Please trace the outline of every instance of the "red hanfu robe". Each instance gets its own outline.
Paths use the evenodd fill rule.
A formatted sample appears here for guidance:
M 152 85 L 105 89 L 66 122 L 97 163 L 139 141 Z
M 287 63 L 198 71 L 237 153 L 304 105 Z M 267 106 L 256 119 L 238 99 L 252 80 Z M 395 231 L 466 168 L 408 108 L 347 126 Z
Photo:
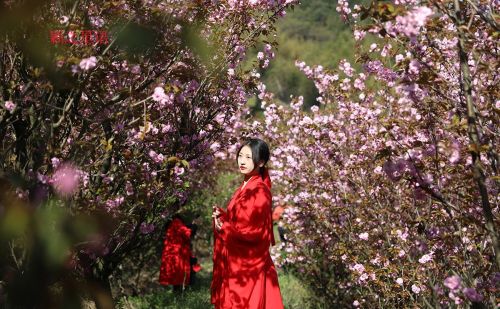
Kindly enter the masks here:
M 190 278 L 190 259 L 191 255 L 190 242 L 191 230 L 180 219 L 176 218 L 171 223 L 169 227 L 167 228 L 164 242 L 164 246 L 162 254 L 159 278 L 160 285 L 188 285 Z
M 214 234 L 213 277 L 211 287 L 211 301 L 217 309 L 283 309 L 283 304 L 279 286 L 277 273 L 269 251 L 270 246 L 274 244 L 274 237 L 272 227 L 271 207 L 272 199 L 270 188 L 271 184 L 269 176 L 266 169 L 265 179 L 258 175 L 252 177 L 242 190 L 241 186 L 237 189 L 227 207 L 227 211 L 220 209 L 223 223 L 221 230 L 217 231 L 214 226 Z

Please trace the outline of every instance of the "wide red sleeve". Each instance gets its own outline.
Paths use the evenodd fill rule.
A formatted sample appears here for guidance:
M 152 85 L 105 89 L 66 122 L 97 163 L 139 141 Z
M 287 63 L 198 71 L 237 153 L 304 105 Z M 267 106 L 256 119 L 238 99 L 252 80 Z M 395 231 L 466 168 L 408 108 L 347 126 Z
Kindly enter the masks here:
M 252 242 L 257 242 L 266 239 L 267 235 L 268 224 L 271 214 L 271 201 L 272 199 L 270 190 L 262 182 L 254 188 L 247 190 L 245 196 L 241 198 L 236 206 L 237 208 L 236 216 L 235 220 L 231 220 L 224 222 L 220 231 L 220 235 L 224 242 L 230 241 L 234 239 Z

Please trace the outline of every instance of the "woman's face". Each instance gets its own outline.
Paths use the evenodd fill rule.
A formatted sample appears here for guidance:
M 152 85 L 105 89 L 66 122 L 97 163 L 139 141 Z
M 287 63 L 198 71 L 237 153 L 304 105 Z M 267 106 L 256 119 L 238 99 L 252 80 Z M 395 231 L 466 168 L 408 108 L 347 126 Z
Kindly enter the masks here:
M 238 166 L 242 174 L 249 174 L 253 172 L 255 168 L 255 165 L 252 159 L 252 153 L 251 148 L 247 145 L 245 145 L 241 150 L 238 156 Z

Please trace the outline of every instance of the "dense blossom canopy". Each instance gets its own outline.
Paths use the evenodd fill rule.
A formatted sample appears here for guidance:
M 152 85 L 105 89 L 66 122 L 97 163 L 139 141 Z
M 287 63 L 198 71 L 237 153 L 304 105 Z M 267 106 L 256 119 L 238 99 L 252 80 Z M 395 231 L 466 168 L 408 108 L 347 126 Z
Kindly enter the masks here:
M 498 235 L 500 198 L 498 180 L 499 157 L 498 42 L 496 37 L 498 26 L 491 12 L 498 12 L 498 3 L 491 1 L 420 1 L 372 2 L 369 6 L 351 5 L 346 1 L 339 1 L 337 10 L 350 25 L 357 43 L 357 64 L 341 61 L 337 68 L 312 67 L 299 60 L 295 64 L 316 86 L 319 92 L 318 105 L 304 112 L 302 96 L 293 98 L 289 108 L 276 101 L 263 84 L 258 85 L 265 121 L 240 122 L 238 132 L 260 135 L 271 143 L 271 176 L 278 195 L 275 203 L 288 206 L 283 214 L 288 242 L 275 250 L 275 261 L 292 266 L 303 274 L 321 296 L 344 307 L 400 307 L 412 303 L 446 307 L 471 302 L 495 303 L 494 296 L 499 280 L 499 258 Z

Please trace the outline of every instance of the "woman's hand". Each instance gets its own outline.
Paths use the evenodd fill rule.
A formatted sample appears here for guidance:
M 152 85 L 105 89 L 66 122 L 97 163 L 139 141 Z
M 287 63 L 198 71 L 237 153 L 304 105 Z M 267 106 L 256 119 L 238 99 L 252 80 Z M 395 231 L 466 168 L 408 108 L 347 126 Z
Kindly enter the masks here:
M 215 228 L 219 231 L 221 228 L 223 223 L 220 217 L 221 213 L 217 205 L 214 205 L 213 208 L 213 212 L 212 217 L 214 218 Z
M 215 218 L 215 226 L 218 231 L 220 231 L 222 227 L 223 224 L 220 218 Z

